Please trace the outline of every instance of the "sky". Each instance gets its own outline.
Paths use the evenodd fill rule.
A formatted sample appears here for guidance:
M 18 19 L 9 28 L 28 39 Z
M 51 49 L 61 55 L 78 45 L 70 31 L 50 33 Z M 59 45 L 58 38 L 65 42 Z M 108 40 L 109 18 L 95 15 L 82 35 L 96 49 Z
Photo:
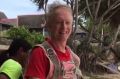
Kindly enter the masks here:
M 15 18 L 19 15 L 26 15 L 31 14 L 29 15 L 34 14 L 43 14 L 43 11 L 38 11 L 37 7 L 38 8 L 31 0 L 1 0 L 0 3 L 0 11 L 4 12 L 8 18 Z M 49 0 L 49 4 L 55 1 L 53 0 Z

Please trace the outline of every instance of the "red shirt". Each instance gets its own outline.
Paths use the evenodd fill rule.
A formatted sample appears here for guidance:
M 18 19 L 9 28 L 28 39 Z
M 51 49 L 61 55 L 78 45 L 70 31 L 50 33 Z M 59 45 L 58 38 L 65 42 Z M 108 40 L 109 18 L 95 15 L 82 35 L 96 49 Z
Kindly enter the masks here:
M 44 50 L 40 47 L 36 47 L 38 48 L 34 48 L 30 56 L 28 65 L 26 70 L 25 75 L 26 78 L 31 77 L 37 77 L 41 79 L 46 79 L 47 76 L 49 72 L 50 64 L 49 60 L 46 56 Z M 70 56 L 70 52 L 67 48 L 65 53 L 64 53 L 60 51 L 52 45 L 52 43 L 49 39 L 48 41 L 52 46 L 57 54 L 58 57 L 60 61 L 68 61 L 72 58 Z

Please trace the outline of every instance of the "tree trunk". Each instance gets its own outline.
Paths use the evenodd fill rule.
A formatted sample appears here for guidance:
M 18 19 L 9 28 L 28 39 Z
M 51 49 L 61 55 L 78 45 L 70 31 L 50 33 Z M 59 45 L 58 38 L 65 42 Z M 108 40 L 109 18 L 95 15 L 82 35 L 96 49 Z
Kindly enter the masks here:
M 113 47 L 115 44 L 120 31 L 120 23 L 118 26 L 117 32 L 116 30 L 115 37 L 113 39 L 112 43 Z

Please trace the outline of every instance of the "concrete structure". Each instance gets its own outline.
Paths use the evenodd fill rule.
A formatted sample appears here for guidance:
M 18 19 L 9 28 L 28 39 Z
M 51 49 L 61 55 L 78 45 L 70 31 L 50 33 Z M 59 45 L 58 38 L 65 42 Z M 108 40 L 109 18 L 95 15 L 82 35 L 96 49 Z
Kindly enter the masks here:
M 0 45 L 0 52 L 8 49 L 9 47 L 9 45 Z

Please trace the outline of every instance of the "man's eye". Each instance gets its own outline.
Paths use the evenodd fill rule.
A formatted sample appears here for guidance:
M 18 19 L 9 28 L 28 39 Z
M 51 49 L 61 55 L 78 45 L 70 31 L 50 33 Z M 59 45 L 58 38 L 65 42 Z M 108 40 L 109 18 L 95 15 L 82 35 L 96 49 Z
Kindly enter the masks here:
M 70 24 L 70 22 L 66 22 L 66 24 Z

